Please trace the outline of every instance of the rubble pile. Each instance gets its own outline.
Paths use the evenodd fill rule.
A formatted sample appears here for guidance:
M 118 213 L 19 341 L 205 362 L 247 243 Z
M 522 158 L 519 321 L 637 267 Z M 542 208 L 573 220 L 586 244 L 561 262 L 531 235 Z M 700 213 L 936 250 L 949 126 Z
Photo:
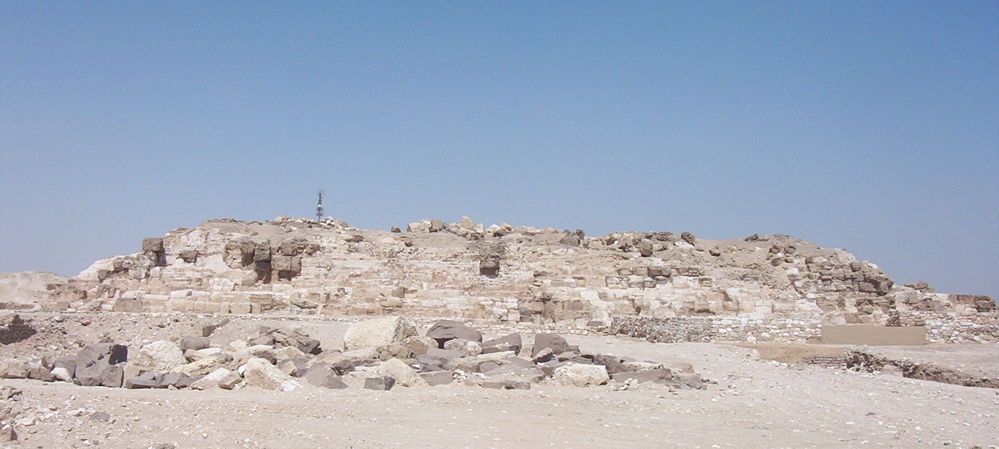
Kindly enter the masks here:
M 919 379 L 965 386 L 976 387 L 999 388 L 999 378 L 976 375 L 948 368 L 931 363 L 922 363 L 906 358 L 891 358 L 876 354 L 865 348 L 849 349 L 846 354 L 846 367 L 854 371 L 877 372 L 915 379 Z
M 704 382 L 688 363 L 666 364 L 584 352 L 557 334 L 541 333 L 534 335 L 532 346 L 525 345 L 522 334 L 512 333 L 484 341 L 480 331 L 459 321 L 440 320 L 421 336 L 413 323 L 402 317 L 386 317 L 356 322 L 345 331 L 343 349 L 323 349 L 319 341 L 300 331 L 260 326 L 255 334 L 220 345 L 212 345 L 212 334 L 227 324 L 227 320 L 203 327 L 201 335 L 188 335 L 173 341 L 157 340 L 134 349 L 108 340 L 87 345 L 76 353 L 53 358 L 49 356 L 31 359 L 9 358 L 0 360 L 0 377 L 69 382 L 79 385 L 134 389 L 235 389 L 247 387 L 289 391 L 309 386 L 332 389 L 357 388 L 388 390 L 396 387 L 433 386 L 456 383 L 493 389 L 527 389 L 540 382 L 579 387 L 616 383 L 623 389 L 645 382 L 653 382 L 679 389 L 700 389 Z

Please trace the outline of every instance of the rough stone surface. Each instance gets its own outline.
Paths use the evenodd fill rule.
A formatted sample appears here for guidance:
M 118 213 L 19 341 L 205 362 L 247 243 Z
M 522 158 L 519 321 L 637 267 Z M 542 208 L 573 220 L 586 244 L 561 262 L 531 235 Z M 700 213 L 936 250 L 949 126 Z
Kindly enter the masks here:
M 416 328 L 410 321 L 400 317 L 387 317 L 362 321 L 352 325 L 347 331 L 343 338 L 345 350 L 349 350 L 378 347 L 401 342 L 407 338 L 419 335 Z
M 482 349 L 482 353 L 490 353 L 512 351 L 515 355 L 520 353 L 522 346 L 522 336 L 518 333 L 514 333 L 486 341 L 481 344 Z
M 248 360 L 241 368 L 244 381 L 249 386 L 272 390 L 280 390 L 282 383 L 290 379 L 290 376 L 283 373 L 267 360 L 261 358 L 253 357 Z
M 215 388 L 219 387 L 220 382 L 228 376 L 230 375 L 231 371 L 225 368 L 218 368 L 207 375 L 193 382 L 190 388 L 201 390 Z
M 532 357 L 536 357 L 543 349 L 548 348 L 556 355 L 573 350 L 563 337 L 557 334 L 542 333 L 535 336 L 535 341 L 532 352 Z
M 436 323 L 427 331 L 426 336 L 432 338 L 438 342 L 438 347 L 443 349 L 446 342 L 453 339 L 459 339 L 477 342 L 482 342 L 482 335 L 480 331 L 476 329 L 459 322 L 450 320 L 441 320 Z
M 379 365 L 378 373 L 384 376 L 389 376 L 395 379 L 395 384 L 406 387 L 413 386 L 420 384 L 422 379 L 414 369 L 398 359 L 391 359 Z
M 607 383 L 610 379 L 605 367 L 601 365 L 592 365 L 573 363 L 569 363 L 554 370 L 553 375 L 553 380 L 562 385 L 570 385 L 580 387 L 599 385 Z
M 313 386 L 332 389 L 344 389 L 349 387 L 341 378 L 334 369 L 327 365 L 322 364 L 316 365 L 311 368 L 302 376 L 306 382 Z
M 481 346 L 478 342 L 461 339 L 453 339 L 445 342 L 444 347 L 445 350 L 449 350 L 461 353 L 464 356 L 479 356 L 483 351 Z
M 160 340 L 151 343 L 142 347 L 130 361 L 131 364 L 141 369 L 146 369 L 159 372 L 168 372 L 176 367 L 188 363 L 183 353 L 177 345 L 171 342 Z
M 373 390 L 389 391 L 395 384 L 395 380 L 392 376 L 383 375 L 379 376 L 366 378 L 364 382 L 363 388 Z
M 824 248 L 786 235 L 755 235 L 747 239 L 699 240 L 689 233 L 651 232 L 618 232 L 598 237 L 547 228 L 476 224 L 467 220 L 450 224 L 427 219 L 412 224 L 408 233 L 354 229 L 340 220 L 315 220 L 280 217 L 264 222 L 213 220 L 191 228 L 179 228 L 136 247 L 137 253 L 102 259 L 71 279 L 51 278 L 51 284 L 32 287 L 34 299 L 0 297 L 0 305 L 52 310 L 242 314 L 283 313 L 327 316 L 390 315 L 437 317 L 510 325 L 523 324 L 553 326 L 560 330 L 604 328 L 617 318 L 717 318 L 763 322 L 773 320 L 818 321 L 833 324 L 886 324 L 915 313 L 935 313 L 940 327 L 952 328 L 928 338 L 954 342 L 996 339 L 996 332 L 977 330 L 961 321 L 981 321 L 981 315 L 994 313 L 995 302 L 987 296 L 937 293 L 925 282 L 899 287 L 873 263 L 860 261 L 844 250 Z M 720 336 L 730 341 L 805 341 L 809 336 L 769 330 L 766 337 L 754 332 L 733 332 Z M 302 352 L 313 353 L 317 349 L 297 346 Z

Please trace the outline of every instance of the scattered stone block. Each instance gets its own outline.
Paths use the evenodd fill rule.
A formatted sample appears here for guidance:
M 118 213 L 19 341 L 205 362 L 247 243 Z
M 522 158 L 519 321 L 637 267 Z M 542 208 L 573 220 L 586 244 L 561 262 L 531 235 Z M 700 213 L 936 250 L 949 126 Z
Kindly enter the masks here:
M 46 361 L 41 359 L 33 359 L 26 363 L 27 373 L 27 378 L 47 382 L 51 382 L 55 380 L 55 376 L 51 373 L 52 367 L 47 365 Z
M 366 378 L 364 382 L 363 388 L 373 390 L 388 391 L 395 385 L 395 378 L 385 375 L 381 376 L 371 377 Z
M 121 388 L 123 383 L 124 368 L 120 365 L 103 365 L 100 374 L 100 385 L 113 388 Z
M 0 361 L 0 378 L 15 379 L 20 379 L 27 378 L 28 374 L 28 367 L 23 361 L 15 359 L 4 359 Z
M 222 357 L 205 357 L 190 363 L 174 367 L 170 372 L 190 376 L 204 376 L 214 371 L 223 365 L 225 359 Z
M 398 359 L 391 359 L 379 365 L 377 372 L 383 376 L 390 376 L 394 379 L 396 384 L 407 387 L 417 385 L 423 380 L 414 369 Z
M 444 349 L 461 353 L 465 357 L 473 357 L 482 354 L 482 348 L 478 342 L 462 339 L 454 339 L 444 342 Z
M 193 382 L 191 386 L 192 389 L 202 390 L 220 387 L 220 383 L 232 373 L 231 371 L 225 368 L 219 368 L 203 377 Z M 239 377 L 238 372 L 235 377 Z
M 281 388 L 281 383 L 291 378 L 288 375 L 282 372 L 269 361 L 258 357 L 251 357 L 240 369 L 242 372 L 242 376 L 247 385 L 272 390 L 277 390 Z
M 198 337 L 191 336 L 187 337 L 183 337 L 180 344 L 180 348 L 183 353 L 185 353 L 189 350 L 199 350 L 204 349 L 210 347 L 211 343 L 209 338 L 205 337 Z
M 171 372 L 173 373 L 168 373 L 162 376 L 160 380 L 160 387 L 174 387 L 179 389 L 188 388 L 198 379 L 183 373 Z
M 522 336 L 518 333 L 513 333 L 505 336 L 483 342 L 481 345 L 483 354 L 511 351 L 515 354 L 519 354 L 522 347 Z
M 404 340 L 400 343 L 411 351 L 415 355 L 426 354 L 428 350 L 432 348 L 436 349 L 439 348 L 437 341 L 429 337 L 413 336 L 415 337 L 410 337 Z
M 400 317 L 385 317 L 387 318 L 373 319 L 358 322 L 349 327 L 344 336 L 344 345 L 346 350 L 351 350 L 363 348 L 373 348 L 401 342 L 407 338 L 418 335 L 417 329 L 410 321 Z
M 442 370 L 440 371 L 422 372 L 419 374 L 427 385 L 432 386 L 443 385 L 452 383 L 454 381 L 453 372 Z
M 555 355 L 574 350 L 563 337 L 557 334 L 547 333 L 541 333 L 535 335 L 535 341 L 532 352 L 532 358 L 537 356 L 544 348 L 550 348 Z
M 124 388 L 129 389 L 151 389 L 160 387 L 160 382 L 155 379 L 132 378 L 125 381 Z
M 444 349 L 444 345 L 447 341 L 455 339 L 460 339 L 477 342 L 482 342 L 482 335 L 480 331 L 457 321 L 449 320 L 441 320 L 436 323 L 427 331 L 426 336 L 432 338 L 438 342 L 438 347 Z
M 555 359 L 556 357 L 552 349 L 547 347 L 540 350 L 537 354 L 532 357 L 532 361 L 535 363 L 544 363 Z
M 580 387 L 600 385 L 607 383 L 610 379 L 605 367 L 601 365 L 593 365 L 573 363 L 569 363 L 565 365 L 555 369 L 552 376 L 554 381 L 562 385 L 570 385 Z
M 181 348 L 169 341 L 162 340 L 151 343 L 142 347 L 130 362 L 135 367 L 142 369 L 160 372 L 168 372 L 178 366 L 186 364 L 187 361 Z
M 345 389 L 349 387 L 336 372 L 330 366 L 323 364 L 315 365 L 311 368 L 302 376 L 308 384 L 318 387 L 333 389 Z
M 218 381 L 217 386 L 222 389 L 231 390 L 235 388 L 243 382 L 243 379 L 237 372 L 233 371 L 228 373 L 225 377 Z

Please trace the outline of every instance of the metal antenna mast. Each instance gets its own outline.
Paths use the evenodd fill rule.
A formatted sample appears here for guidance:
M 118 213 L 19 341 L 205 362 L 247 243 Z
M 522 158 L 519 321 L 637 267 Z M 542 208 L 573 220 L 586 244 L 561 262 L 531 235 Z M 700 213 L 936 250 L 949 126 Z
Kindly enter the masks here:
M 324 193 L 324 191 L 319 189 L 318 194 L 318 200 L 316 209 L 316 213 L 317 221 L 321 221 L 323 214 L 323 203 L 322 205 Z

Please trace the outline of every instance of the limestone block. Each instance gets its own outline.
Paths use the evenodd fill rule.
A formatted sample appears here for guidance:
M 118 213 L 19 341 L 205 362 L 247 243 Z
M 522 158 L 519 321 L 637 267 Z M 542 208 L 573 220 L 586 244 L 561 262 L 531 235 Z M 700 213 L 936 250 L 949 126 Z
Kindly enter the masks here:
M 251 313 L 252 309 L 252 303 L 242 302 L 244 303 L 231 303 L 229 307 L 229 313 L 236 314 L 247 314 Z
M 422 220 L 418 222 L 408 223 L 406 231 L 408 232 L 425 233 L 429 233 L 431 228 L 431 224 L 430 220 Z
M 563 337 L 557 334 L 549 333 L 540 333 L 535 335 L 535 340 L 531 356 L 534 357 L 544 349 L 549 348 L 557 355 L 566 352 L 572 351 L 573 347 L 569 345 Z
M 318 364 L 309 369 L 302 377 L 311 385 L 323 388 L 336 389 L 344 389 L 349 387 L 336 372 L 332 368 L 327 365 L 322 364 Z
M 248 386 L 252 386 L 272 390 L 276 390 L 281 389 L 283 382 L 292 379 L 286 374 L 285 374 L 267 360 L 261 358 L 253 357 L 248 360 L 240 369 L 244 380 Z
M 392 376 L 383 375 L 379 376 L 366 378 L 362 387 L 366 389 L 386 391 L 390 390 L 395 384 L 395 380 Z
M 406 386 L 406 387 L 419 385 L 424 383 L 422 377 L 418 375 L 415 370 L 397 358 L 394 358 L 382 363 L 378 368 L 378 373 L 385 376 L 391 376 L 397 385 Z
M 456 339 L 460 339 L 478 342 L 482 341 L 482 333 L 476 329 L 459 322 L 450 320 L 441 320 L 436 323 L 427 331 L 426 336 L 437 340 L 439 347 L 443 348 L 445 343 L 449 340 Z
M 143 239 L 141 249 L 142 247 L 142 252 L 160 252 L 164 251 L 164 242 L 162 237 L 155 238 L 147 238 Z
M 183 374 L 194 377 L 207 375 L 222 367 L 224 359 L 217 357 L 205 357 L 193 362 L 177 366 L 170 370 L 170 372 Z
M 461 353 L 466 357 L 473 357 L 482 354 L 483 350 L 481 346 L 478 342 L 461 339 L 451 339 L 444 343 L 444 349 Z
M 0 362 L 0 378 L 13 379 L 22 379 L 28 377 L 28 367 L 23 361 L 16 359 L 2 359 Z
M 567 385 L 580 387 L 602 385 L 607 383 L 610 379 L 605 366 L 574 363 L 571 362 L 555 369 L 552 376 L 554 381 L 562 385 Z
M 207 337 L 197 336 L 186 336 L 181 339 L 180 347 L 181 351 L 186 353 L 187 350 L 198 350 L 208 348 L 210 345 L 210 341 Z
M 228 376 L 230 375 L 231 371 L 225 368 L 218 368 L 204 377 L 193 382 L 191 386 L 192 389 L 201 390 L 215 388 L 219 387 L 219 383 Z
M 346 332 L 344 336 L 344 345 L 346 350 L 383 346 L 401 342 L 407 338 L 419 335 L 416 327 L 409 321 L 401 317 L 386 317 L 358 322 L 352 325 Z
M 271 251 L 269 246 L 261 245 L 254 248 L 253 253 L 253 258 L 254 262 L 265 262 L 271 260 Z
M 293 256 L 274 256 L 272 260 L 272 266 L 271 266 L 274 271 L 292 271 L 292 264 Z
M 686 276 L 681 276 L 673 276 L 671 282 L 672 286 L 676 289 L 689 289 L 693 288 L 696 284 L 692 279 Z
M 132 359 L 129 365 L 142 369 L 159 372 L 168 372 L 176 367 L 188 363 L 182 351 L 176 344 L 168 341 L 160 340 L 151 343 L 142 347 Z
M 197 261 L 198 253 L 197 249 L 189 248 L 185 248 L 179 252 L 178 257 L 185 262 L 193 264 Z

